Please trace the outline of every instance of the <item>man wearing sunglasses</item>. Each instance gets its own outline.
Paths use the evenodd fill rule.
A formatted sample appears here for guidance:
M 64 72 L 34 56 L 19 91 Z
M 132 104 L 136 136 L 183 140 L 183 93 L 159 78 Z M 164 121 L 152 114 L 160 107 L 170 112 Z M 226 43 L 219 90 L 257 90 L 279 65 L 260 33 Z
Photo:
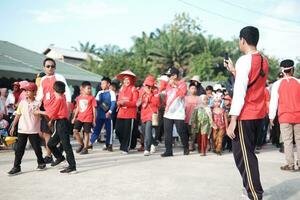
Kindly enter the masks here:
M 43 69 L 46 75 L 40 80 L 40 86 L 38 89 L 36 99 L 42 103 L 41 110 L 43 110 L 47 111 L 50 107 L 54 100 L 55 99 L 53 86 L 56 81 L 61 81 L 65 83 L 66 87 L 65 95 L 66 97 L 67 102 L 70 103 L 71 101 L 71 97 L 69 88 L 66 82 L 66 79 L 61 75 L 56 73 L 56 63 L 54 59 L 50 58 L 46 58 L 43 62 Z M 47 154 L 44 159 L 45 159 L 45 163 L 49 164 L 53 162 L 53 159 L 51 155 L 51 152 L 47 145 L 52 133 L 48 125 L 48 123 L 47 119 L 43 116 L 42 115 L 41 124 L 41 131 L 45 140 Z

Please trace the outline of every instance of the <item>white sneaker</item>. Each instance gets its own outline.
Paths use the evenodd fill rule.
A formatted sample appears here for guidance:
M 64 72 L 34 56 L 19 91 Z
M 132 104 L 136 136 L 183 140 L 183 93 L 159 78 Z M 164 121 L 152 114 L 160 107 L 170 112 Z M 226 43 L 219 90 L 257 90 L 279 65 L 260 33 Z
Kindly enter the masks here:
M 155 145 L 151 145 L 151 147 L 150 151 L 152 154 L 156 152 L 156 149 Z
M 124 155 L 128 155 L 128 152 L 124 151 L 121 151 L 121 154 Z
M 144 152 L 144 156 L 149 156 L 150 154 L 150 152 L 146 150 Z

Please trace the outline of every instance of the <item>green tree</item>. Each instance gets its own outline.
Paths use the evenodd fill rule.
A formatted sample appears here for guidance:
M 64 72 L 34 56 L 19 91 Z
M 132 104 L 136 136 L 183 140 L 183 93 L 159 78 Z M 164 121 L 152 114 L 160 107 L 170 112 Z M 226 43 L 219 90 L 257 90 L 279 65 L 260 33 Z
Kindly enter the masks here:
M 79 45 L 78 49 L 77 47 L 72 47 L 74 50 L 84 52 L 90 53 L 97 54 L 98 50 L 98 49 L 95 44 L 91 44 L 90 42 L 83 43 L 79 41 Z

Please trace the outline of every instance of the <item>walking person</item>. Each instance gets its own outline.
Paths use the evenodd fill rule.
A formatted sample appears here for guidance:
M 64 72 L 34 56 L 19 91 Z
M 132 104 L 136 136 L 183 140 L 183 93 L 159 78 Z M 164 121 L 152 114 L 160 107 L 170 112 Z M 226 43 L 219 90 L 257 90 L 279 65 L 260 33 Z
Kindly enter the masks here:
M 118 110 L 116 125 L 116 129 L 115 130 L 120 142 L 120 149 L 123 155 L 128 154 L 131 143 L 133 133 L 134 123 L 136 119 L 137 115 L 137 108 L 138 92 L 134 85 L 136 79 L 136 75 L 129 70 L 126 70 L 117 75 L 117 78 L 122 82 L 122 86 L 120 89 L 117 102 Z
M 45 115 L 49 120 L 49 125 L 53 127 L 53 133 L 50 138 L 47 144 L 56 159 L 51 165 L 53 167 L 59 164 L 65 160 L 65 157 L 63 156 L 61 151 L 57 148 L 57 144 L 61 143 L 66 154 L 67 161 L 69 166 L 60 171 L 60 173 L 76 173 L 76 164 L 71 144 L 70 143 L 70 138 L 67 127 L 68 126 L 67 122 L 68 118 L 68 108 L 65 95 L 64 96 L 66 85 L 61 81 L 56 81 L 53 85 L 54 95 L 53 102 L 50 106 L 46 111 L 36 111 L 36 115 L 37 114 Z
M 141 116 L 142 128 L 142 132 L 144 136 L 144 156 L 149 156 L 151 152 L 152 153 L 155 153 L 155 140 L 153 136 L 152 120 L 156 120 L 154 119 L 153 118 L 153 114 L 157 116 L 159 103 L 159 97 L 153 90 L 155 86 L 155 78 L 152 76 L 147 76 L 143 84 L 143 86 L 140 90 L 138 105 L 140 102 L 141 106 Z M 158 118 L 155 119 L 158 120 Z
M 96 111 L 95 109 L 96 105 L 96 101 L 94 96 L 92 96 L 91 91 L 91 83 L 87 81 L 83 81 L 81 85 L 82 94 L 77 97 L 76 100 L 76 104 L 75 113 L 72 120 L 72 124 L 74 124 L 73 133 L 74 136 L 80 146 L 76 149 L 76 153 L 80 153 L 81 155 L 88 154 L 88 148 L 90 140 L 90 136 L 92 128 L 95 126 L 96 122 Z M 83 129 L 83 140 L 80 135 L 80 134 L 82 127 Z
M 97 110 L 96 125 L 94 129 L 90 140 L 91 144 L 92 145 L 99 137 L 103 125 L 105 125 L 106 135 L 105 145 L 103 149 L 109 151 L 113 151 L 113 123 L 112 118 L 115 110 L 116 104 L 116 95 L 114 91 L 110 89 L 111 82 L 110 78 L 106 77 L 104 77 L 101 82 L 101 90 L 97 93 L 96 97 L 97 105 Z
M 284 77 L 273 84 L 271 92 L 270 109 L 269 116 L 271 125 L 274 126 L 274 120 L 278 108 L 278 117 L 282 139 L 284 144 L 284 151 L 286 159 L 287 164 L 281 167 L 280 170 L 291 171 L 295 171 L 295 161 L 293 147 L 293 137 L 295 138 L 297 153 L 297 166 L 300 171 L 300 80 L 293 76 L 294 72 L 294 62 L 288 59 L 281 61 L 280 66 L 284 75 Z
M 230 59 L 224 61 L 224 64 L 235 77 L 235 82 L 234 87 L 233 98 L 230 112 L 231 118 L 230 124 L 227 130 L 227 134 L 232 140 L 232 149 L 236 165 L 242 177 L 244 186 L 247 192 L 249 199 L 258 200 L 263 199 L 263 189 L 261 183 L 257 157 L 255 154 L 255 147 L 256 139 L 263 124 L 263 120 L 266 114 L 265 103 L 265 87 L 268 74 L 268 60 L 258 52 L 256 47 L 259 39 L 259 31 L 256 27 L 248 26 L 241 29 L 239 37 L 239 47 L 241 52 L 245 54 L 238 59 L 234 68 L 233 64 Z
M 36 156 L 38 165 L 36 169 L 41 170 L 45 169 L 46 165 L 43 158 L 42 151 L 40 143 L 39 130 L 40 132 L 40 116 L 33 113 L 39 106 L 39 102 L 35 100 L 35 96 L 37 89 L 36 83 L 28 83 L 28 85 L 24 88 L 26 92 L 26 99 L 20 102 L 16 112 L 16 115 L 13 122 L 12 127 L 10 131 L 10 135 L 13 136 L 18 123 L 18 136 L 17 147 L 15 153 L 15 159 L 13 167 L 7 174 L 13 175 L 21 172 L 21 163 L 25 150 L 28 138 L 32 146 Z
M 174 67 L 170 67 L 166 73 L 169 77 L 168 85 L 166 91 L 166 106 L 164 116 L 164 122 L 165 144 L 165 148 L 166 146 L 165 152 L 160 156 L 165 157 L 173 156 L 172 139 L 173 130 L 174 124 L 181 139 L 181 143 L 182 141 L 184 151 L 184 155 L 189 155 L 188 137 L 188 133 L 184 129 L 185 110 L 184 103 L 184 98 L 187 92 L 187 86 L 185 82 L 180 80 L 179 74 L 179 70 Z
M 69 88 L 66 82 L 66 79 L 61 75 L 55 72 L 56 70 L 56 63 L 54 59 L 50 58 L 46 58 L 43 62 L 43 68 L 45 72 L 46 76 L 43 76 L 40 81 L 40 85 L 37 92 L 36 100 L 42 103 L 41 109 L 42 111 L 46 111 L 50 108 L 53 103 L 55 98 L 53 86 L 56 81 L 62 81 L 65 85 L 65 92 L 66 100 L 69 104 L 71 101 L 71 96 Z M 46 147 L 46 153 L 47 153 L 44 159 L 47 164 L 52 163 L 53 159 L 51 155 L 51 151 L 47 145 L 52 133 L 48 125 L 48 121 L 49 122 L 45 116 L 41 116 L 41 131 L 45 141 Z

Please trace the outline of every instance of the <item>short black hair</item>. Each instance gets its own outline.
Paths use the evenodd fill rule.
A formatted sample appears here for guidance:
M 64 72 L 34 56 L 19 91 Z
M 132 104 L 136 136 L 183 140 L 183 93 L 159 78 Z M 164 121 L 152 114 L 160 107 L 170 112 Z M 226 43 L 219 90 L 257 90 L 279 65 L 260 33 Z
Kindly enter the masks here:
M 210 85 L 209 84 L 206 88 L 206 91 L 209 90 L 213 91 L 213 87 Z
M 248 45 L 257 46 L 257 44 L 259 40 L 259 32 L 258 28 L 251 26 L 247 26 L 242 29 L 241 29 L 239 37 L 240 39 L 244 38 Z
M 45 58 L 43 62 L 43 64 L 44 68 L 47 61 L 52 61 L 56 67 L 56 63 L 54 59 L 50 58 Z
M 110 85 L 111 83 L 111 79 L 108 77 L 103 77 L 101 81 L 105 81 L 109 83 Z
M 195 87 L 198 89 L 198 84 L 197 84 L 193 82 L 191 84 L 190 82 L 189 88 L 194 86 Z
M 64 94 L 65 92 L 65 86 L 66 86 L 64 82 L 60 81 L 56 81 L 53 86 L 54 91 L 60 94 Z
M 89 86 L 91 86 L 91 83 L 88 81 L 83 81 L 81 85 L 81 87 L 84 87 L 82 88 Z

